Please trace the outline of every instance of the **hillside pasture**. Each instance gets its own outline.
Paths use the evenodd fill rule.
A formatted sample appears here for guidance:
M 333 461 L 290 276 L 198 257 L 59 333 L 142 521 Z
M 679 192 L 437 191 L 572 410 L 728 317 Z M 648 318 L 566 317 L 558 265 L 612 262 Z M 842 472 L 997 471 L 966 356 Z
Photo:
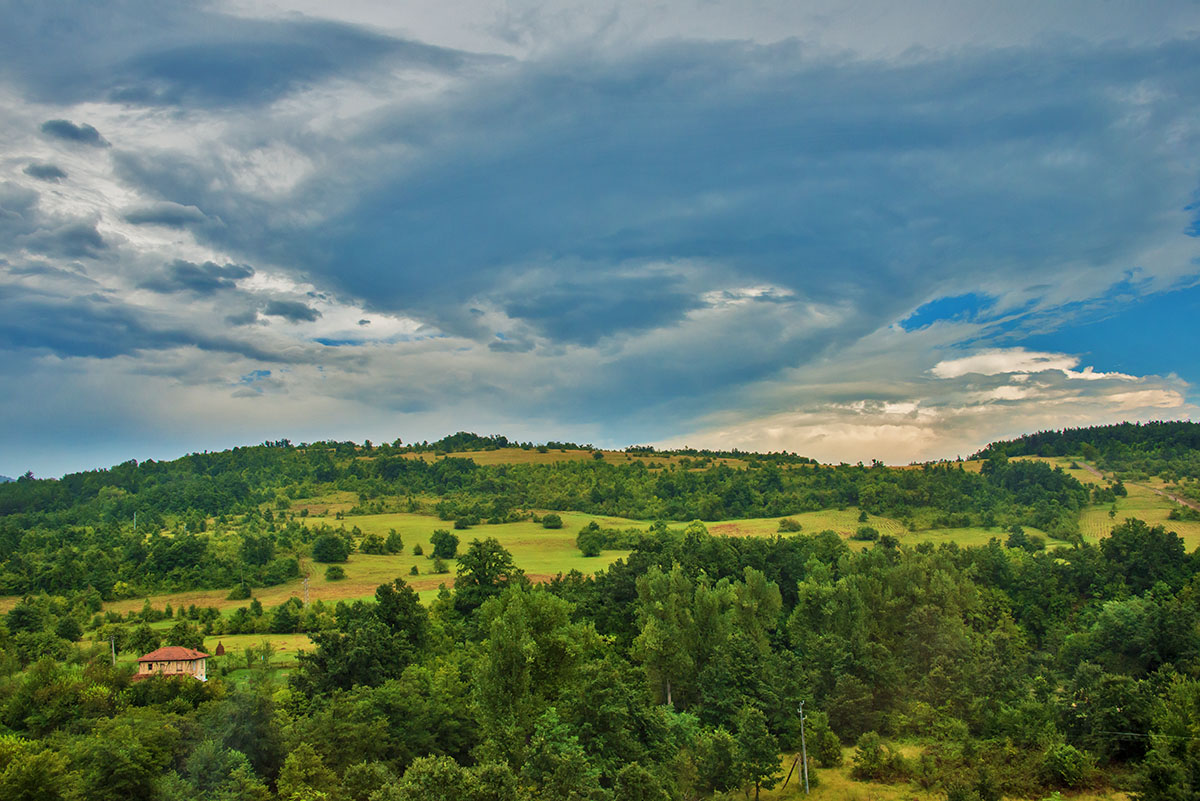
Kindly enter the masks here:
M 309 571 L 309 599 L 329 602 L 371 598 L 377 586 L 401 577 L 427 601 L 433 599 L 441 585 L 453 586 L 455 560 L 446 560 L 449 573 L 433 574 L 432 546 L 428 538 L 436 528 L 451 529 L 453 524 L 431 516 L 401 513 L 348 517 L 344 520 L 305 517 L 306 524 L 321 522 L 349 530 L 356 526 L 365 534 L 374 533 L 385 535 L 393 528 L 404 538 L 403 554 L 353 554 L 342 564 L 347 578 L 328 582 L 324 575 L 327 565 L 305 560 L 301 569 Z M 460 538 L 459 552 L 465 551 L 472 539 L 496 538 L 533 581 L 544 581 L 574 569 L 588 575 L 627 555 L 627 551 L 604 551 L 599 557 L 585 558 L 575 545 L 576 532 L 591 519 L 604 526 L 622 528 L 646 524 L 623 519 L 564 512 L 562 529 L 548 529 L 530 521 L 493 525 L 483 525 L 453 532 Z M 169 603 L 176 608 L 192 605 L 217 608 L 227 615 L 250 600 L 226 600 L 229 589 L 219 589 L 150 595 L 150 604 L 158 609 Z M 277 606 L 291 597 L 304 598 L 304 580 L 300 578 L 273 587 L 255 588 L 254 595 L 265 607 Z M 106 603 L 104 608 L 124 613 L 141 609 L 146 600 L 142 597 Z M 425 554 L 413 556 L 413 546 L 420 544 Z M 410 574 L 414 564 L 419 574 Z
M 628 453 L 621 451 L 552 448 L 544 450 L 508 447 L 491 450 L 477 450 L 448 453 L 432 452 L 405 452 L 404 457 L 429 462 L 448 457 L 472 459 L 478 465 L 521 464 L 551 464 L 561 462 L 590 461 L 595 459 L 594 453 L 601 452 L 604 461 L 616 465 L 625 465 L 640 461 L 652 468 L 679 464 L 686 459 L 693 463 L 706 459 L 706 457 L 659 453 Z M 720 464 L 735 467 L 745 467 L 745 460 L 732 458 L 714 457 L 707 460 L 710 465 Z
M 1095 542 L 1107 536 L 1115 526 L 1121 524 L 1126 518 L 1139 518 L 1151 526 L 1160 525 L 1170 531 L 1175 531 L 1183 540 L 1188 551 L 1200 548 L 1200 521 L 1171 520 L 1167 517 L 1173 509 L 1179 509 L 1180 505 L 1146 487 L 1134 484 L 1127 484 L 1128 497 L 1117 498 L 1115 517 L 1109 518 L 1110 505 L 1095 505 L 1084 510 L 1081 516 L 1081 530 L 1088 541 Z
M 800 534 L 814 534 L 831 529 L 844 537 L 849 537 L 861 526 L 869 526 L 878 530 L 881 535 L 888 534 L 899 537 L 904 537 L 906 530 L 900 522 L 886 517 L 870 515 L 867 522 L 858 522 L 860 510 L 853 506 L 843 510 L 833 509 L 793 514 L 785 517 L 799 523 L 802 527 Z M 714 536 L 744 537 L 749 536 L 773 536 L 779 532 L 780 517 L 754 518 L 706 523 L 707 530 Z

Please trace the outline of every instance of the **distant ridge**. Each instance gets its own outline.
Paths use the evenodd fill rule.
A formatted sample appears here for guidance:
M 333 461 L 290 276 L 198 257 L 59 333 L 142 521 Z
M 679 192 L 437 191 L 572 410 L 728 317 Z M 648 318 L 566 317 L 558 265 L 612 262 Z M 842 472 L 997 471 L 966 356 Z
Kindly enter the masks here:
M 5 476 L 0 475 L 0 483 L 6 483 L 14 481 L 15 479 Z

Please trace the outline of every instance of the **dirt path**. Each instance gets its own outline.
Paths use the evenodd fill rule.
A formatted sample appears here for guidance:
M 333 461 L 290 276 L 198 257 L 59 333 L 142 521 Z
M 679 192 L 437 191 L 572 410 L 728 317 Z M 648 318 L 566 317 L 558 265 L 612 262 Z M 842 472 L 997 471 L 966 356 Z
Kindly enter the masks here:
M 1163 490 L 1132 482 L 1128 482 L 1131 486 L 1135 486 L 1169 499 L 1181 505 L 1200 511 L 1200 504 L 1174 495 Z M 1079 466 L 1099 478 L 1104 479 L 1102 472 L 1090 465 L 1080 461 L 1075 461 Z
M 1141 487 L 1161 496 L 1165 497 L 1177 503 L 1191 508 L 1200 512 L 1200 504 L 1174 495 L 1162 490 L 1142 485 L 1134 485 Z

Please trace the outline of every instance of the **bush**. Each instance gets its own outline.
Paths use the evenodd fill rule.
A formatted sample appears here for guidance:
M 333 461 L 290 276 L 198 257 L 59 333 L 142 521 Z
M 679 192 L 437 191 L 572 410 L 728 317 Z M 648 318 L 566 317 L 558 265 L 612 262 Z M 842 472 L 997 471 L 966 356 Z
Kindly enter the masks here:
M 359 545 L 359 552 L 366 554 L 381 555 L 386 553 L 386 545 L 383 537 L 378 534 L 372 533 L 364 537 Z
M 881 538 L 878 530 L 873 527 L 867 526 L 859 526 L 852 538 L 859 541 L 877 541 Z
M 419 575 L 419 567 L 415 564 L 411 566 L 410 571 L 409 570 L 410 575 Z
M 1068 744 L 1057 744 L 1049 747 L 1043 754 L 1039 768 L 1039 778 L 1046 784 L 1053 787 L 1076 789 L 1086 786 L 1093 780 L 1096 767 L 1095 760 L 1091 755 Z
M 596 557 L 600 555 L 605 543 L 605 535 L 599 530 L 594 521 L 585 527 L 577 534 L 576 541 L 576 545 L 585 557 Z
M 413 550 L 413 556 L 422 556 L 424 553 L 422 545 L 418 543 L 418 544 L 414 545 Z
M 343 580 L 346 576 L 344 569 L 338 565 L 330 565 L 325 572 L 325 577 L 327 581 L 336 581 Z
M 549 513 L 542 517 L 542 527 L 548 529 L 561 529 L 563 526 L 562 518 L 556 513 Z
M 242 600 L 249 599 L 252 593 L 249 584 L 242 582 L 233 588 L 226 597 L 226 600 Z
M 343 537 L 333 534 L 322 534 L 315 539 L 312 546 L 312 558 L 318 562 L 346 562 L 350 552 L 350 546 Z
M 440 556 L 434 556 L 432 569 L 435 574 L 441 574 L 448 573 L 449 571 L 445 561 Z
M 911 773 L 911 768 L 903 756 L 884 745 L 879 734 L 872 731 L 861 735 L 856 744 L 851 775 L 856 780 L 894 783 L 907 780 Z
M 385 542 L 385 548 L 388 554 L 402 553 L 404 545 L 401 535 L 394 529 L 390 529 Z
M 451 559 L 455 557 L 460 539 L 455 535 L 444 529 L 439 529 L 434 531 L 431 537 L 431 543 L 433 547 L 433 557 L 440 559 Z
M 803 526 L 797 521 L 791 518 L 784 518 L 779 521 L 778 528 L 778 532 L 789 533 L 801 532 Z

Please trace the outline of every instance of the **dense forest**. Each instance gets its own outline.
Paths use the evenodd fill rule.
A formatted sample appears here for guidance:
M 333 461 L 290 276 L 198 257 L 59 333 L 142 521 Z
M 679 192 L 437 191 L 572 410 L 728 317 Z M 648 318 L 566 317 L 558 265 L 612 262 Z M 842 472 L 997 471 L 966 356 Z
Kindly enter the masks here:
M 819 467 L 797 457 L 738 455 L 745 467 L 708 463 L 720 455 L 696 453 L 690 465 L 608 464 L 604 459 L 488 466 L 453 457 L 422 461 L 393 446 L 279 443 L 44 480 L 27 477 L 0 488 L 4 591 L 24 595 L 5 615 L 0 633 L 0 799 L 332 799 L 336 801 L 578 799 L 617 801 L 745 797 L 783 782 L 780 754 L 799 751 L 801 701 L 812 783 L 847 759 L 855 779 L 905 784 L 932 797 L 985 801 L 1107 787 L 1129 790 L 1145 801 L 1193 798 L 1200 792 L 1200 559 L 1170 530 L 1127 519 L 1096 545 L 1074 535 L 1078 510 L 1114 487 L 1088 488 L 1042 462 L 1017 460 L 1022 440 L 989 446 L 979 473 L 955 464 L 894 469 L 880 465 Z M 265 609 L 252 590 L 295 573 L 295 559 L 346 538 L 340 529 L 292 520 L 291 501 L 334 489 L 355 493 L 362 507 L 387 501 L 439 513 L 449 522 L 477 516 L 456 554 L 456 582 L 425 605 L 401 577 L 377 587 L 373 601 L 304 604 L 297 599 Z M 629 541 L 630 554 L 592 576 L 571 573 L 535 586 L 487 530 L 487 523 L 544 510 L 570 510 L 664 519 Z M 155 679 L 135 683 L 110 652 L 169 644 L 197 647 L 211 631 L 307 632 L 314 643 L 284 682 L 256 670 L 248 681 Z M 866 548 L 831 531 L 744 538 L 714 537 L 699 518 L 736 514 L 772 516 L 840 506 L 907 517 L 915 527 L 939 519 L 995 526 L 996 538 L 981 547 L 906 545 L 885 535 Z M 229 616 L 213 608 L 156 608 L 120 614 L 103 607 L 112 595 L 188 585 L 229 587 L 250 597 Z M 1045 440 L 1068 456 L 1119 451 L 1098 428 L 1094 440 Z M 1056 549 L 1028 547 L 1020 526 L 1038 524 L 1064 536 Z M 1151 452 L 1154 434 L 1120 447 Z M 344 547 L 361 549 L 368 538 L 351 535 Z M 614 535 L 591 525 L 579 534 Z

